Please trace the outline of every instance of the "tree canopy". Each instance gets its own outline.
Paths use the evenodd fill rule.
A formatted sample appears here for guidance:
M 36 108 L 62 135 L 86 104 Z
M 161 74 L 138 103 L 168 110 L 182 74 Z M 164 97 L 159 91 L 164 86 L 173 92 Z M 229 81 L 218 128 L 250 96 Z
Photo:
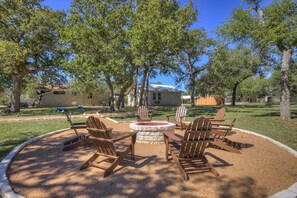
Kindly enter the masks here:
M 29 75 L 46 75 L 52 73 L 59 74 L 61 67 L 59 67 L 61 59 L 64 59 L 64 49 L 60 42 L 59 37 L 58 30 L 63 24 L 65 13 L 61 11 L 54 11 L 48 7 L 41 5 L 41 0 L 33 0 L 29 1 L 0 1 L 0 72 L 7 77 L 11 79 L 12 83 L 12 111 L 17 113 L 20 109 L 20 98 L 23 79 Z
M 249 7 L 249 9 L 239 8 L 235 9 L 231 17 L 219 30 L 221 34 L 225 36 L 225 38 L 234 41 L 246 39 L 252 39 L 256 42 L 256 46 L 261 49 L 267 47 L 278 49 L 282 54 L 281 79 L 280 83 L 281 89 L 281 118 L 284 120 L 289 120 L 291 116 L 290 105 L 289 71 L 289 63 L 296 48 L 297 44 L 297 2 L 292 0 L 274 0 L 273 2 L 262 9 L 259 0 L 247 0 Z
M 246 79 L 256 74 L 262 62 L 258 54 L 252 51 L 251 48 L 240 46 L 234 49 L 222 48 L 212 55 L 209 63 L 211 75 L 216 79 L 215 86 L 224 87 L 232 91 L 232 105 L 235 105 L 236 97 L 236 93 L 238 85 Z

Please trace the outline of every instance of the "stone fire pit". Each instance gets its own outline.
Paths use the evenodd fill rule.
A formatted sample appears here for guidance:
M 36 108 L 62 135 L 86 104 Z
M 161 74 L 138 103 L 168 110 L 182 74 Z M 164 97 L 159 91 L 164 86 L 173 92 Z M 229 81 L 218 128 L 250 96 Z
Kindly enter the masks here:
M 169 131 L 173 133 L 174 133 L 175 125 L 174 123 L 164 122 L 156 121 L 152 121 L 154 122 L 141 122 L 131 123 L 130 126 L 131 131 L 138 131 L 136 141 L 142 143 L 163 143 L 163 136 L 162 132 L 165 131 Z

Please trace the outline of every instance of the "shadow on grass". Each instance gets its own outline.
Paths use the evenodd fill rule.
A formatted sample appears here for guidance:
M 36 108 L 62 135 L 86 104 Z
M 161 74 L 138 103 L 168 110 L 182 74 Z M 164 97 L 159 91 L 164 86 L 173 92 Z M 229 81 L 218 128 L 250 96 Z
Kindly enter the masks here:
M 280 117 L 280 112 L 271 112 L 269 113 L 265 113 L 256 115 L 252 115 L 252 117 Z M 297 112 L 291 112 L 291 117 L 292 119 L 297 118 Z

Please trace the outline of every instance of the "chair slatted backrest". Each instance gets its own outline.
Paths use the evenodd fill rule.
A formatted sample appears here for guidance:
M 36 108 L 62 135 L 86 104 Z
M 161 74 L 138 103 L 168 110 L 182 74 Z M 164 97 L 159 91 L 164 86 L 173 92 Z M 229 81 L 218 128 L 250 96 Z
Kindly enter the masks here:
M 75 127 L 74 126 L 74 122 L 73 124 L 71 117 L 71 113 L 69 111 L 69 114 L 66 110 L 65 113 L 67 120 L 70 124 L 71 128 Z M 77 136 L 78 138 L 79 136 L 79 135 L 78 131 L 74 128 L 74 131 Z
M 98 152 L 105 155 L 110 156 L 117 156 L 116 150 L 107 130 L 99 129 L 87 128 L 88 132 L 95 138 L 89 138 L 92 140 L 96 147 Z
M 94 137 L 110 139 L 112 138 L 111 135 L 111 131 L 108 130 L 106 126 L 100 119 L 93 116 L 91 116 L 87 118 L 86 125 L 89 133 Z M 105 132 L 103 133 L 105 134 L 98 133 L 93 131 L 89 131 L 89 128 L 94 129 L 99 129 Z
M 226 113 L 226 111 L 224 107 L 223 107 L 219 109 L 214 118 L 216 120 L 223 120 Z
M 198 158 L 203 156 L 206 147 L 210 140 L 211 127 L 209 119 L 203 118 L 205 117 L 199 117 L 201 118 L 196 118 L 186 129 L 183 142 L 182 141 L 179 157 L 182 158 Z
M 178 107 L 178 108 L 176 112 L 176 116 L 175 114 L 176 120 L 177 122 L 181 122 L 179 121 L 185 122 L 186 117 L 181 118 L 181 116 L 186 116 L 187 110 L 185 107 L 186 106 L 182 106 Z
M 238 111 L 236 111 L 235 110 L 234 115 L 232 122 L 230 124 L 231 127 L 233 127 L 236 121 L 238 113 Z
M 149 118 L 149 114 L 148 109 L 144 106 L 139 106 L 138 108 L 138 112 L 137 113 L 140 118 Z
M 65 113 L 67 120 L 70 124 L 72 127 L 73 125 L 73 123 L 71 119 L 71 113 L 68 113 L 66 110 Z

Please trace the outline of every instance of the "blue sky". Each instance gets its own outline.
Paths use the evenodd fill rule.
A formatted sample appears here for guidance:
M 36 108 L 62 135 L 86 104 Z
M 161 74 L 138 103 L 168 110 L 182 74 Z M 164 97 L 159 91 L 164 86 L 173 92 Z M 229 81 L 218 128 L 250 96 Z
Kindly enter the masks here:
M 192 28 L 198 28 L 202 27 L 205 29 L 209 36 L 215 39 L 216 37 L 214 32 L 218 26 L 219 26 L 231 16 L 233 10 L 241 6 L 245 6 L 247 5 L 240 0 L 194 0 L 195 4 L 194 5 L 196 9 L 198 9 L 199 14 L 198 15 L 198 23 L 193 24 Z M 49 6 L 55 9 L 60 9 L 66 10 L 70 8 L 71 0 L 44 0 L 44 4 Z M 159 75 L 154 79 L 150 79 L 150 82 L 161 82 L 164 84 L 175 85 L 173 77 L 168 76 Z M 188 2 L 187 0 L 181 0 L 181 5 L 182 5 Z M 204 57 L 200 61 L 205 61 Z M 183 89 L 183 85 L 181 88 Z

